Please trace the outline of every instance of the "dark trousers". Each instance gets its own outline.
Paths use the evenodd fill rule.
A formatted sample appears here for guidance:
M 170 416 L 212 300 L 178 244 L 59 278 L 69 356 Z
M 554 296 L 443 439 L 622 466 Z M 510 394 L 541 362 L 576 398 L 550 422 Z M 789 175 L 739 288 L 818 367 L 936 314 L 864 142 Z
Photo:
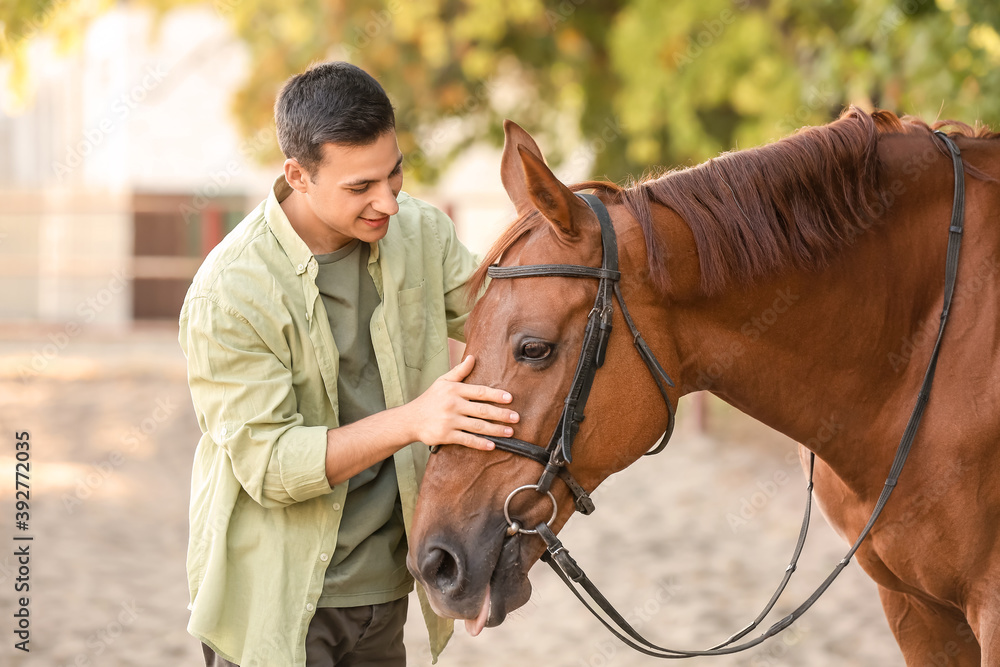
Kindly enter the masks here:
M 375 665 L 387 667 L 405 667 L 406 655 L 403 640 L 403 630 L 407 614 L 408 596 L 392 602 L 366 606 L 342 608 L 318 608 L 309 626 L 306 639 L 306 667 L 346 667 Z M 203 651 L 207 667 L 239 667 L 221 658 L 203 643 Z

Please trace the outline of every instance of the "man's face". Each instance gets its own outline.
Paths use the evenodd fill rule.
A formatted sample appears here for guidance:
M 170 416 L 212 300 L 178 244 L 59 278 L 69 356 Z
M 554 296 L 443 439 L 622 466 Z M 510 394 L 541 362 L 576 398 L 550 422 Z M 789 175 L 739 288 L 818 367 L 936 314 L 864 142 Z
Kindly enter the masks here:
M 344 246 L 356 238 L 366 242 L 376 242 L 384 237 L 388 229 L 389 217 L 398 211 L 397 196 L 402 186 L 402 156 L 397 145 L 396 134 L 394 130 L 384 134 L 370 144 L 362 146 L 348 146 L 328 142 L 322 146 L 323 162 L 303 179 L 305 198 L 318 221 L 314 234 L 325 238 L 328 252 Z

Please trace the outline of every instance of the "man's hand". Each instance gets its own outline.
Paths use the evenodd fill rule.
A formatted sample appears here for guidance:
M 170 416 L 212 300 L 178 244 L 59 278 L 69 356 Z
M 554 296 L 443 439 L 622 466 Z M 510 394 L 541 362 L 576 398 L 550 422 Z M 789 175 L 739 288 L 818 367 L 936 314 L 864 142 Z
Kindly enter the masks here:
M 509 409 L 491 404 L 503 404 L 511 402 L 511 395 L 505 391 L 484 386 L 461 383 L 472 371 L 475 361 L 470 354 L 459 364 L 436 380 L 425 392 L 405 406 L 413 428 L 414 439 L 431 446 L 441 444 L 455 444 L 483 450 L 492 450 L 495 444 L 474 434 L 509 437 L 513 434 L 513 428 L 503 425 L 517 423 L 519 415 Z

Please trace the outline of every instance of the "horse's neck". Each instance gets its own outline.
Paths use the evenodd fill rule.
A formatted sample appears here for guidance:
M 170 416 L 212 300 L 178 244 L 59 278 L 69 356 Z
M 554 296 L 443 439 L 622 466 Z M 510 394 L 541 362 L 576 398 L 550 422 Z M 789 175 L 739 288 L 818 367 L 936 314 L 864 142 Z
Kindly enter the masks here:
M 942 170 L 901 186 L 881 225 L 865 230 L 822 271 L 789 270 L 746 287 L 732 286 L 719 296 L 684 299 L 671 304 L 670 322 L 678 347 L 682 391 L 710 390 L 734 406 L 811 448 L 859 493 L 878 488 L 885 467 L 877 463 L 890 460 L 909 411 L 899 409 L 914 402 L 926 358 L 923 351 L 937 325 L 943 287 L 944 243 L 951 208 L 950 170 Z M 888 184 L 899 183 L 901 164 L 890 170 Z

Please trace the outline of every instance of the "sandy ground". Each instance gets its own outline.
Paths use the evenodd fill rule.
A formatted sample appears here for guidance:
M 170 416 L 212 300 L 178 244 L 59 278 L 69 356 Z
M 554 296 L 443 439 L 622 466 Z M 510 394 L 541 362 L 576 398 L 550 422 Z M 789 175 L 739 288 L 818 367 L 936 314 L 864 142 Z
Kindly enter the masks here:
M 0 666 L 154 666 L 201 665 L 199 644 L 185 632 L 187 595 L 184 562 L 191 458 L 199 433 L 189 400 L 181 355 L 170 327 L 149 327 L 120 333 L 13 328 L 0 330 L 0 466 L 0 507 L 5 545 L 0 551 Z M 725 638 L 755 616 L 784 572 L 800 523 L 805 483 L 790 441 L 712 399 L 707 433 L 695 433 L 682 401 L 678 431 L 666 451 L 612 478 L 594 495 L 599 509 L 590 517 L 575 516 L 563 533 L 564 542 L 589 574 L 650 638 L 680 648 L 702 648 Z M 535 588 L 531 601 L 499 627 L 472 639 L 460 628 L 438 664 L 444 667 L 483 665 L 542 665 L 590 667 L 660 664 L 620 646 L 583 609 L 548 569 L 541 565 L 530 574 Z M 853 564 L 804 618 L 782 635 L 740 656 L 694 659 L 687 664 L 736 665 L 882 666 L 903 664 L 880 609 L 874 584 Z M 817 512 L 800 568 L 778 613 L 787 613 L 819 583 L 847 549 Z M 17 571 L 14 536 L 30 536 L 30 654 L 14 649 Z M 27 532 L 14 528 L 15 432 L 30 431 L 30 522 Z M 418 613 L 412 607 L 406 635 L 411 665 L 428 665 L 430 660 Z

